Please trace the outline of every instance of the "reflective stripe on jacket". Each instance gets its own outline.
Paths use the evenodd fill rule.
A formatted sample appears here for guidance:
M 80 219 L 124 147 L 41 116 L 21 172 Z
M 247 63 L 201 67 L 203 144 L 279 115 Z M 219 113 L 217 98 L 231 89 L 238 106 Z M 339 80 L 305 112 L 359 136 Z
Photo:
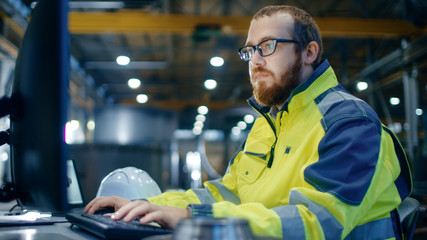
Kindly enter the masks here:
M 204 182 L 205 189 L 190 190 L 185 193 L 167 193 L 147 199 L 154 204 L 175 206 L 184 208 L 191 204 L 192 215 L 204 215 L 218 217 L 242 217 L 248 219 L 252 230 L 257 234 L 289 239 L 400 239 L 400 226 L 394 210 L 404 198 L 410 194 L 412 187 L 410 172 L 404 152 L 397 139 L 380 121 L 376 114 L 368 104 L 346 92 L 338 82 L 333 70 L 326 59 L 306 81 L 295 89 L 275 118 L 270 115 L 268 108 L 259 106 L 253 99 L 249 100 L 250 105 L 262 115 L 256 120 L 241 151 L 232 159 L 226 173 L 222 179 Z

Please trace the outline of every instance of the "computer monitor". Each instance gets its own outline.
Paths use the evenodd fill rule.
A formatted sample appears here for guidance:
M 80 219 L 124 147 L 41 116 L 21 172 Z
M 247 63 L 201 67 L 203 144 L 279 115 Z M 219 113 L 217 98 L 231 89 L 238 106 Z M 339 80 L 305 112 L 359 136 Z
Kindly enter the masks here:
M 69 68 L 69 48 L 68 11 L 67 0 L 39 0 L 32 13 L 20 47 L 15 67 L 15 77 L 11 96 L 12 108 L 10 116 L 11 120 L 10 142 L 11 150 L 11 168 L 12 180 L 16 190 L 18 202 L 24 209 L 54 212 L 64 212 L 68 210 L 67 195 L 68 180 L 66 174 L 66 161 L 68 157 L 64 134 L 68 108 Z

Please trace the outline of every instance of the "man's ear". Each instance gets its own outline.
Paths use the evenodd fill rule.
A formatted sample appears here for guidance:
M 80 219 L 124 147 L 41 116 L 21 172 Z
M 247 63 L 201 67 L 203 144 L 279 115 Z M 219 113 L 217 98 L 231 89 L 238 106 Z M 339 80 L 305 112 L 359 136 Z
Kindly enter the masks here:
M 319 48 L 319 46 L 317 42 L 313 41 L 311 41 L 307 46 L 305 51 L 304 52 L 305 56 L 303 56 L 304 58 L 304 64 L 309 65 L 311 65 L 316 59 L 318 54 Z

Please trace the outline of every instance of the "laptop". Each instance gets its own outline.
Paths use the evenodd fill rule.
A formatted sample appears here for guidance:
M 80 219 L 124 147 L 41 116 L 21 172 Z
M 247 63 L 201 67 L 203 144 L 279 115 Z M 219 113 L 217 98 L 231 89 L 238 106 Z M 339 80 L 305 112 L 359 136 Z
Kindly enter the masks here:
M 74 160 L 70 159 L 68 159 L 66 163 L 67 167 L 67 175 L 69 184 L 67 189 L 67 193 L 68 203 L 71 209 L 83 209 L 84 205 L 83 197 L 79 181 L 78 180 Z
M 8 212 L 3 214 L 5 215 L 0 215 L 0 227 L 9 226 L 16 226 L 39 225 L 51 225 L 57 223 L 66 222 L 66 219 L 62 216 L 53 216 L 52 213 L 44 213 L 36 211 L 23 211 L 19 212 Z M 67 160 L 66 165 L 67 175 L 69 183 L 67 190 L 68 199 L 68 203 L 71 209 L 76 212 L 82 212 L 84 204 L 81 189 L 78 180 L 74 163 L 74 161 L 70 159 L 71 160 Z

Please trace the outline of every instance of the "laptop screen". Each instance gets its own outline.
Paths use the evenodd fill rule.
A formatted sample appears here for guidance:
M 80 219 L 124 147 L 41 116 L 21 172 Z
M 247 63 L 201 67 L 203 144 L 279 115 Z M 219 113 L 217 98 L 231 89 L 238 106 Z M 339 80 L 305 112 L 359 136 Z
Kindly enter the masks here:
M 68 161 L 67 159 L 67 174 L 69 183 L 67 191 L 68 197 L 68 203 L 69 203 L 71 207 L 76 206 L 82 205 L 83 203 L 83 199 L 79 183 L 77 177 L 75 166 L 73 160 L 69 159 Z

